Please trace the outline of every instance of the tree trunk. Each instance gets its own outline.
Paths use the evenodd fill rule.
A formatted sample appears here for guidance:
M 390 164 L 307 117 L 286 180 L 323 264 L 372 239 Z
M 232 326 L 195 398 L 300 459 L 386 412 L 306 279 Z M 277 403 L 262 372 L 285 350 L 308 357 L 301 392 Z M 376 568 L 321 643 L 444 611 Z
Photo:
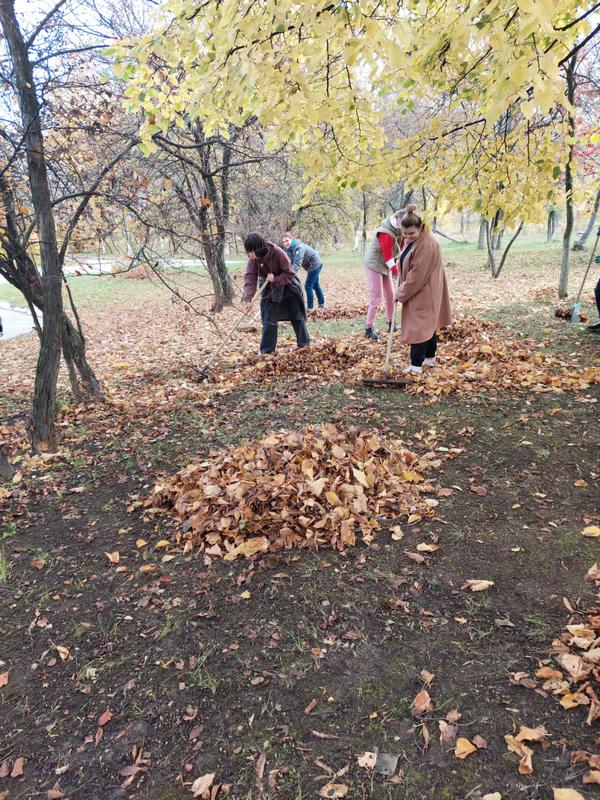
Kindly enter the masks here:
M 565 197 L 566 219 L 563 241 L 562 256 L 558 293 L 560 298 L 565 298 L 568 294 L 568 286 L 570 259 L 570 248 L 574 222 L 573 205 L 573 181 L 572 166 L 574 146 L 573 142 L 575 134 L 575 122 L 573 114 L 569 111 L 567 134 L 569 138 L 569 144 L 567 161 L 565 167 Z M 566 95 L 572 107 L 575 97 L 575 72 L 576 58 L 574 54 L 568 62 L 565 69 L 567 84 L 567 90 Z
M 492 277 L 494 277 L 496 270 L 495 255 L 492 234 L 491 229 L 491 225 L 486 219 L 485 224 L 485 230 L 486 240 L 488 259 L 488 266 L 491 271 Z
M 477 250 L 483 250 L 486 248 L 487 232 L 488 223 L 484 215 L 481 215 L 480 220 Z
M 0 22 L 9 48 L 19 101 L 27 161 L 28 176 L 32 202 L 36 215 L 43 280 L 44 312 L 43 326 L 34 387 L 32 444 L 36 451 L 55 451 L 57 446 L 55 422 L 56 390 L 61 351 L 62 317 L 62 277 L 44 151 L 44 147 L 40 116 L 40 108 L 35 88 L 32 65 L 14 11 L 14 0 L 0 0 Z
M 573 250 L 583 250 L 587 239 L 595 227 L 596 218 L 600 207 L 600 189 L 597 191 L 593 208 L 587 227 L 573 247 Z
M 508 243 L 503 253 L 500 263 L 495 271 L 492 276 L 496 280 L 499 276 L 505 263 L 508 253 L 512 246 L 515 241 L 521 232 L 523 228 L 524 223 L 521 221 L 516 231 Z
M 555 240 L 556 228 L 556 210 L 551 208 L 548 213 L 547 224 L 547 242 L 550 243 Z
M 368 206 L 365 191 L 362 192 L 363 210 L 362 232 L 361 247 L 361 254 L 364 256 L 366 249 L 367 232 L 368 218 Z

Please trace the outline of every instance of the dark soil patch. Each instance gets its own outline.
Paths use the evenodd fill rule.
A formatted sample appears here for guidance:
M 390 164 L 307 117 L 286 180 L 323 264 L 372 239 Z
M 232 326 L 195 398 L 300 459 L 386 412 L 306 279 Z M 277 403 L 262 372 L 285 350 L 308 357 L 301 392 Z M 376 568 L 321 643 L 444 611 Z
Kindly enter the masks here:
M 349 797 L 459 800 L 497 790 L 510 799 L 547 800 L 554 785 L 581 788 L 581 768 L 569 766 L 568 750 L 593 749 L 595 733 L 585 726 L 583 710 L 564 711 L 555 699 L 509 683 L 509 672 L 534 673 L 568 616 L 562 597 L 584 607 L 593 595 L 582 578 L 597 556 L 597 542 L 580 537 L 584 516 L 598 515 L 598 438 L 596 390 L 586 395 L 550 395 L 427 405 L 406 394 L 329 386 L 304 390 L 290 383 L 271 386 L 268 397 L 256 386 L 189 409 L 186 415 L 166 420 L 161 432 L 137 430 L 109 453 L 99 444 L 81 453 L 77 468 L 64 469 L 64 495 L 40 497 L 24 515 L 6 519 L 2 547 L 9 574 L 0 587 L 0 657 L 10 669 L 9 684 L 1 690 L 0 763 L 25 757 L 24 777 L 0 779 L 0 789 L 11 799 L 41 797 L 58 782 L 66 797 L 82 799 L 127 797 L 175 800 L 191 797 L 188 784 L 199 775 L 215 772 L 215 783 L 231 784 L 230 798 L 314 798 L 326 780 L 350 785 Z M 443 481 L 454 493 L 439 505 L 437 520 L 406 527 L 402 542 L 381 533 L 373 549 L 357 548 L 345 554 L 294 552 L 230 564 L 215 561 L 208 568 L 199 552 L 162 562 L 164 550 L 153 549 L 162 532 L 144 523 L 136 499 L 146 495 L 159 470 L 175 471 L 195 455 L 273 430 L 324 421 L 388 428 L 418 448 L 420 437 L 435 428 L 441 446 L 466 448 L 444 467 Z M 547 751 L 534 744 L 534 774 L 518 775 L 516 756 L 507 754 L 503 736 L 521 725 L 545 725 L 552 736 Z M 489 746 L 461 762 L 440 742 L 437 722 L 455 707 L 462 714 L 459 736 L 484 736 Z M 375 750 L 400 754 L 401 783 L 389 783 L 357 766 L 357 754 Z M 421 721 L 411 718 L 410 703 L 422 686 L 419 674 L 424 667 L 436 675 L 430 690 L 435 709 L 426 723 L 432 742 L 426 750 Z M 441 548 L 419 565 L 404 554 L 437 536 Z M 475 595 L 459 588 L 469 577 L 494 580 L 495 588 Z M 255 770 L 262 753 L 267 759 L 261 783 Z M 119 551 L 119 565 L 111 564 L 105 554 Z M 108 708 L 113 717 L 100 727 L 98 721 Z

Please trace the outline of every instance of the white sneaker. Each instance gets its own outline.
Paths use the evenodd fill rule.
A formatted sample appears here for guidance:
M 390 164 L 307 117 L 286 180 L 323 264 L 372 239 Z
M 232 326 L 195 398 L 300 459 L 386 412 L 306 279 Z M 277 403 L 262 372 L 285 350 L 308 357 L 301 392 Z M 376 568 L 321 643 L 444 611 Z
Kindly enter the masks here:
M 433 358 L 425 358 L 423 362 L 423 366 L 432 367 L 436 366 L 437 364 L 435 357 Z
M 413 365 L 410 365 L 402 371 L 405 374 L 422 374 L 422 367 L 418 367 Z

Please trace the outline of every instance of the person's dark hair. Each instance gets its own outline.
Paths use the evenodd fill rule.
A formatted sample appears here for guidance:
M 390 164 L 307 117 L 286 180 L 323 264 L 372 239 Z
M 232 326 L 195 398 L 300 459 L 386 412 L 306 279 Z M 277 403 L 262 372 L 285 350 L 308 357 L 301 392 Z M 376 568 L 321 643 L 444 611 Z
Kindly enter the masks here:
M 268 243 L 260 234 L 252 233 L 247 236 L 244 241 L 244 246 L 246 253 L 254 253 L 257 257 L 262 258 L 268 253 Z
M 423 223 L 421 217 L 416 212 L 416 205 L 410 203 L 406 208 L 404 213 L 400 220 L 401 227 L 406 229 L 412 227 L 421 228 Z

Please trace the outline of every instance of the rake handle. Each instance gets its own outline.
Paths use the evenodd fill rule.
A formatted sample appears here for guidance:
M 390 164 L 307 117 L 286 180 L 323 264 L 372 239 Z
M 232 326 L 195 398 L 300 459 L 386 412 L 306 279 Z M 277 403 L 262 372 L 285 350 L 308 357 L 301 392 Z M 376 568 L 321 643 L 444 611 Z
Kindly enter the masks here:
M 234 325 L 230 330 L 217 348 L 209 357 L 199 372 L 205 373 L 210 367 L 237 330 L 241 323 L 247 315 L 247 314 L 244 310 L 238 318 Z M 258 293 L 258 297 L 261 298 L 262 294 L 269 283 L 266 279 Z
M 588 274 L 592 263 L 594 259 L 595 254 L 600 238 L 600 227 L 597 233 L 595 242 L 592 251 L 589 262 L 586 269 L 575 303 L 575 305 L 579 305 L 579 303 Z
M 395 286 L 394 287 L 394 301 L 391 321 L 388 336 L 384 366 L 384 377 L 387 376 L 391 354 L 392 345 L 398 301 L 396 298 L 396 293 L 399 287 L 400 281 L 400 270 L 398 270 L 398 274 Z

